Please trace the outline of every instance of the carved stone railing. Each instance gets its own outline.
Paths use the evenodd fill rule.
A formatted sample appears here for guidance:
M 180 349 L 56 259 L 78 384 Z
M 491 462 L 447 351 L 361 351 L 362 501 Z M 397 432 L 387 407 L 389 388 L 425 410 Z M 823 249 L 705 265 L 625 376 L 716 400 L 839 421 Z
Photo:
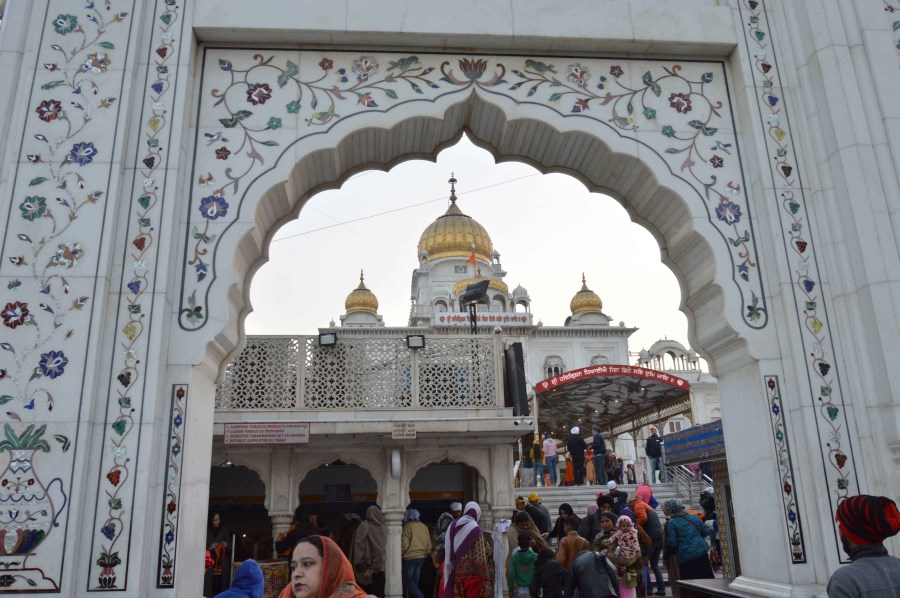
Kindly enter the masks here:
M 310 409 L 319 410 L 470 408 L 503 406 L 499 339 L 487 336 L 427 337 L 425 347 L 420 349 L 408 349 L 405 335 L 380 334 L 371 336 L 347 335 L 342 338 L 339 330 L 337 345 L 320 347 L 317 336 L 292 337 L 274 336 L 249 336 L 244 349 L 226 369 L 224 382 L 217 389 L 216 408 L 222 410 Z

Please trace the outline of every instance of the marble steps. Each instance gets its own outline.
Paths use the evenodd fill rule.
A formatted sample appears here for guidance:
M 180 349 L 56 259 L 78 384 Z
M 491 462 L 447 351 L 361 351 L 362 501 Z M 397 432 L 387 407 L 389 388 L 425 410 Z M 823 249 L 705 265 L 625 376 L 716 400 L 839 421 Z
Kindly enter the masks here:
M 577 516 L 584 518 L 588 505 L 595 504 L 597 492 L 609 493 L 606 486 L 595 486 L 545 487 L 521 487 L 516 490 L 516 496 L 526 496 L 535 491 L 541 498 L 543 505 L 547 507 L 551 514 L 551 519 L 555 522 L 560 504 L 567 503 L 571 505 Z M 664 519 L 661 505 L 668 499 L 677 498 L 683 500 L 688 508 L 699 508 L 699 506 L 688 504 L 684 497 L 680 496 L 674 485 L 664 483 L 652 485 L 654 497 L 661 503 L 656 510 L 662 522 Z M 633 494 L 638 485 L 623 484 L 618 487 L 620 491 Z

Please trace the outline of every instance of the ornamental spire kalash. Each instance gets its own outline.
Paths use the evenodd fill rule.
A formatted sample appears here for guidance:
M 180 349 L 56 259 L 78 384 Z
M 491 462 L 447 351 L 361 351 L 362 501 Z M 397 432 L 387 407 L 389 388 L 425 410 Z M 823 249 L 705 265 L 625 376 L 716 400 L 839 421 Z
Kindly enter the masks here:
M 589 313 L 602 313 L 602 302 L 599 296 L 587 287 L 586 282 L 586 278 L 583 272 L 582 279 L 582 287 L 575 295 L 570 303 L 570 309 L 573 316 Z
M 470 257 L 474 251 L 477 260 L 485 264 L 492 264 L 493 244 L 486 230 L 470 216 L 463 214 L 457 204 L 455 185 L 458 181 L 452 173 L 448 182 L 450 186 L 450 205 L 446 212 L 424 230 L 419 241 L 417 251 L 420 261 L 425 260 L 432 262 L 438 259 L 453 257 Z
M 342 326 L 358 327 L 371 326 L 384 326 L 382 316 L 377 313 L 379 303 L 373 292 L 366 287 L 364 280 L 364 273 L 361 269 L 359 285 L 346 297 L 345 306 L 346 313 L 340 317 Z

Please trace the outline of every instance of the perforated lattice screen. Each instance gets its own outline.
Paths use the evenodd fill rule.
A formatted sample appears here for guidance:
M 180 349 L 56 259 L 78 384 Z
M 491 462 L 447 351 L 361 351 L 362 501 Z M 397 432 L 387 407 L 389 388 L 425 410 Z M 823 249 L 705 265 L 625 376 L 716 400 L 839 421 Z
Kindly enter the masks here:
M 247 340 L 246 346 L 234 361 L 226 367 L 225 381 L 218 388 L 216 398 L 216 408 L 225 409 L 277 409 L 292 408 L 296 406 L 297 367 L 299 354 L 300 339 L 287 337 L 252 337 Z

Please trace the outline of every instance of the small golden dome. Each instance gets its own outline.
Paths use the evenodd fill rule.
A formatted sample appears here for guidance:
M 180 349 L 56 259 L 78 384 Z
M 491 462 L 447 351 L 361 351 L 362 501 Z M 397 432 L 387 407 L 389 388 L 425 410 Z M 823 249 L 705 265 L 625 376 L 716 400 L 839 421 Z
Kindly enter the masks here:
M 481 281 L 486 280 L 486 278 L 480 275 L 457 282 L 452 289 L 452 294 L 455 295 L 464 292 L 467 286 Z M 508 286 L 503 281 L 496 279 L 489 279 L 489 288 L 496 289 L 505 293 L 508 293 Z
M 589 289 L 586 284 L 586 280 L 583 274 L 582 283 L 582 288 L 574 296 L 570 303 L 570 308 L 572 315 L 577 315 L 585 313 L 598 312 L 602 312 L 602 302 L 598 295 Z
M 365 286 L 363 273 L 361 272 L 359 286 L 350 293 L 345 301 L 345 307 L 346 313 L 359 312 L 365 312 L 377 314 L 379 304 L 375 295 Z
M 425 229 L 420 238 L 418 245 L 418 256 L 426 251 L 429 260 L 450 257 L 470 257 L 474 250 L 477 259 L 489 264 L 493 250 L 492 242 L 486 230 L 476 221 L 471 217 L 463 214 L 456 204 L 455 187 L 456 178 L 451 178 L 451 204 L 445 214 L 441 216 Z

